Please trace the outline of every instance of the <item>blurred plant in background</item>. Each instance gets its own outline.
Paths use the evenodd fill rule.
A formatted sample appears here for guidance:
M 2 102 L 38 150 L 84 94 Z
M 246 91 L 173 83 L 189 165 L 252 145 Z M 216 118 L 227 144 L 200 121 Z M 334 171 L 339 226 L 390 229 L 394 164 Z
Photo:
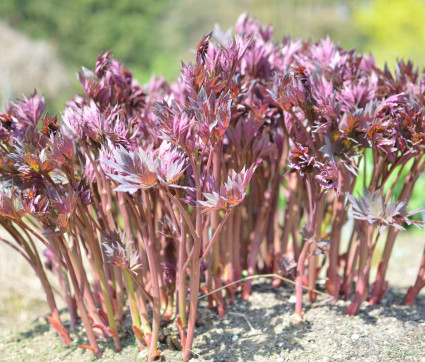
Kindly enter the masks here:
M 48 0 L 3 0 L 0 5 L 0 16 L 13 27 L 20 30 L 34 38 L 48 40 L 56 47 L 59 55 L 73 70 L 80 65 L 88 67 L 94 58 L 99 52 L 114 47 L 114 53 L 125 59 L 128 64 L 136 65 L 140 68 L 148 68 L 152 60 L 152 56 L 160 50 L 158 39 L 160 18 L 171 1 L 165 0 L 151 1 L 147 0 L 107 1 L 91 0 L 62 1 Z
M 101 52 L 112 49 L 115 55 L 131 68 L 136 79 L 143 83 L 147 82 L 153 72 L 164 75 L 168 81 L 176 79 L 180 69 L 179 58 L 186 62 L 194 55 L 193 45 L 217 23 L 225 30 L 231 28 L 239 14 L 246 11 L 257 18 L 264 24 L 274 24 L 274 39 L 279 42 L 285 34 L 296 38 L 318 40 L 329 35 L 333 41 L 347 48 L 355 47 L 360 52 L 373 52 L 379 66 L 386 60 L 394 67 L 396 56 L 413 59 L 419 65 L 424 63 L 425 50 L 418 46 L 425 38 L 425 29 L 422 24 L 425 13 L 425 3 L 421 0 L 367 0 L 361 1 L 339 0 L 252 0 L 242 1 L 206 0 L 202 1 L 186 0 L 175 2 L 168 0 L 144 1 L 132 0 L 121 1 L 77 0 L 72 2 L 49 0 L 2 0 L 0 4 L 0 21 L 34 39 L 47 41 L 67 68 L 64 73 L 72 86 L 62 86 L 63 92 L 55 91 L 50 94 L 41 81 L 23 75 L 26 84 L 43 92 L 53 110 L 60 111 L 64 108 L 65 100 L 78 90 L 78 85 L 71 74 L 82 65 L 88 67 L 93 57 Z M 1 107 L 9 100 L 25 91 L 19 83 L 15 86 L 14 74 L 5 74 L 4 65 L 0 61 L 0 74 L 4 83 L 9 76 L 10 88 L 0 90 Z M 21 56 L 23 68 L 34 59 L 31 55 Z M 51 71 L 51 65 L 43 67 L 47 79 Z M 22 44 L 26 49 L 29 44 Z
M 368 0 L 360 3 L 360 6 L 353 6 L 353 19 L 355 26 L 356 47 L 368 52 L 373 52 L 378 65 L 383 65 L 386 60 L 392 70 L 397 56 L 405 59 L 409 58 L 421 67 L 423 67 L 425 56 L 425 48 L 417 45 L 425 43 L 425 28 L 424 24 L 425 12 L 425 1 L 421 0 Z

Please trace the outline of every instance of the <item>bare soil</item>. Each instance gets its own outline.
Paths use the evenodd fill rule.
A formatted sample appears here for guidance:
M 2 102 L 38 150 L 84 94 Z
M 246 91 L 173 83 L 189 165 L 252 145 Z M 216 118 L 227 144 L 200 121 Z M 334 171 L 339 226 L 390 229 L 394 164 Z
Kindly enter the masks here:
M 421 296 L 416 306 L 410 307 L 402 305 L 404 289 L 390 289 L 380 306 L 364 306 L 358 316 L 352 317 L 344 315 L 348 302 L 340 301 L 332 305 L 319 302 L 313 305 L 306 305 L 303 322 L 295 324 L 293 318 L 292 289 L 288 287 L 273 289 L 268 281 L 257 281 L 254 285 L 252 295 L 248 301 L 239 300 L 228 308 L 225 318 L 220 320 L 215 312 L 207 309 L 205 301 L 201 301 L 200 316 L 200 323 L 193 348 L 194 361 L 368 361 L 425 361 L 425 298 Z M 0 361 L 90 361 L 94 359 L 90 351 L 79 349 L 77 345 L 87 343 L 82 325 L 72 333 L 73 345 L 64 347 L 54 331 L 49 326 L 44 317 L 39 317 L 28 328 L 12 335 L 5 336 L 0 339 Z M 114 353 L 112 342 L 101 342 L 105 361 L 129 361 L 144 360 L 145 353 L 138 351 L 131 333 L 130 322 L 127 318 L 121 332 L 124 348 L 119 354 Z M 162 331 L 166 343 L 160 344 L 164 361 L 181 361 L 182 352 L 170 350 L 176 332 L 172 325 Z
M 237 296 L 235 303 L 227 308 L 225 319 L 219 319 L 216 313 L 207 308 L 205 299 L 200 301 L 200 317 L 193 348 L 194 361 L 370 361 L 425 361 L 425 294 L 421 294 L 416 305 L 411 307 L 402 304 L 407 287 L 413 283 L 418 269 L 424 238 L 420 235 L 399 240 L 400 246 L 391 261 L 391 272 L 388 276 L 392 286 L 385 295 L 381 305 L 370 306 L 365 302 L 358 316 L 352 317 L 344 314 L 349 302 L 340 301 L 333 305 L 322 299 L 311 305 L 306 296 L 304 322 L 294 324 L 293 287 L 283 286 L 276 289 L 272 288 L 270 279 L 262 279 L 254 281 L 252 294 L 249 300 L 243 301 Z M 20 269 L 20 265 L 0 250 L 3 257 L 0 269 L 0 316 L 0 361 L 93 361 L 94 357 L 90 351 L 79 349 L 78 344 L 88 344 L 81 324 L 71 333 L 73 344 L 67 347 L 63 346 L 60 339 L 47 322 L 45 316 L 48 311 L 41 293 L 36 291 L 37 280 L 21 278 L 11 275 L 5 279 L 6 268 L 2 268 L 8 260 L 15 271 L 30 277 L 31 273 Z M 106 361 L 143 361 L 146 353 L 138 351 L 131 329 L 131 323 L 128 314 L 120 333 L 124 349 L 116 354 L 111 341 L 100 342 Z M 172 349 L 177 345 L 176 330 L 172 324 L 162 330 L 164 342 L 160 344 L 164 361 L 180 361 L 183 353 Z M 64 321 L 68 317 L 64 311 Z

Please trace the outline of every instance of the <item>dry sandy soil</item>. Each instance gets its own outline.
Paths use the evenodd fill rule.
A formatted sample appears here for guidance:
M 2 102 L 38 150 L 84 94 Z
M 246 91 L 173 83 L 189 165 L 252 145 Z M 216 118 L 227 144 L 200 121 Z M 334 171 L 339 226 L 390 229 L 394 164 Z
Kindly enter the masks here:
M 193 348 L 194 360 L 203 361 L 387 361 L 425 361 L 425 295 L 421 295 L 415 307 L 402 306 L 404 291 L 413 282 L 418 269 L 420 255 L 425 239 L 422 235 L 410 236 L 398 240 L 399 248 L 393 256 L 389 278 L 392 284 L 381 305 L 372 307 L 365 304 L 358 316 L 351 317 L 344 314 L 348 303 L 343 301 L 330 305 L 324 301 L 311 305 L 306 300 L 304 322 L 293 324 L 293 289 L 289 286 L 272 289 L 270 280 L 257 280 L 254 284 L 253 292 L 248 302 L 237 299 L 236 303 L 228 308 L 225 318 L 220 320 L 215 313 L 206 308 L 205 300 L 201 301 L 200 323 Z M 87 344 L 81 325 L 72 334 L 74 344 L 64 348 L 55 332 L 48 325 L 44 316 L 48 311 L 37 281 L 13 253 L 2 248 L 0 252 L 0 348 L 0 361 L 93 361 L 91 352 L 77 348 L 78 344 Z M 106 361 L 128 361 L 143 360 L 144 354 L 138 352 L 131 331 L 130 321 L 126 320 L 121 332 L 124 348 L 118 355 L 113 352 L 113 345 L 109 342 L 100 343 Z M 164 361 L 181 361 L 181 352 L 169 350 L 175 332 L 172 325 L 162 331 L 167 342 L 161 345 Z

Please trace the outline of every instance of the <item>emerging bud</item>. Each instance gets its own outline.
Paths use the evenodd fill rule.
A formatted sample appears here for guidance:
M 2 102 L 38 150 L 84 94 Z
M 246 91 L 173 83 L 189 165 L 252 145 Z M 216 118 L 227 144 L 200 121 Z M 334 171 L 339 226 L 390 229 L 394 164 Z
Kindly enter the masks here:
M 135 251 L 133 247 L 133 243 L 126 234 L 120 234 L 113 232 L 105 236 L 105 242 L 102 244 L 104 248 L 105 254 L 107 258 L 109 263 L 121 268 L 137 276 L 136 270 L 140 269 L 143 265 L 139 263 L 139 257 L 137 251 Z

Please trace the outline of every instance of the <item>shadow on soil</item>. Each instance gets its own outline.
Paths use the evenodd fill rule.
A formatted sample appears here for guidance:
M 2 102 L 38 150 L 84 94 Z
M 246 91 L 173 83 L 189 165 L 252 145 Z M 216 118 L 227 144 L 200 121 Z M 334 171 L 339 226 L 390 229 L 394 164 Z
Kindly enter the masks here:
M 216 313 L 205 308 L 200 310 L 202 323 L 196 334 L 205 336 L 196 346 L 198 353 L 207 360 L 211 358 L 215 361 L 253 360 L 256 355 L 259 359 L 266 350 L 277 356 L 284 348 L 288 353 L 297 350 L 301 353 L 305 348 L 303 344 L 310 338 L 308 334 L 312 327 L 311 323 L 307 320 L 297 324 L 292 322 L 294 314 L 294 304 L 288 303 L 288 299 L 293 293 L 293 289 L 284 286 L 273 290 L 269 282 L 263 284 L 253 285 L 253 295 L 257 296 L 256 300 L 242 301 L 239 298 L 233 306 L 227 306 L 226 315 L 222 320 L 218 319 Z M 381 304 L 369 306 L 365 301 L 358 316 L 365 324 L 376 324 L 379 317 L 393 317 L 403 322 L 412 321 L 418 323 L 425 322 L 425 296 L 420 295 L 415 306 L 408 306 L 402 305 L 406 289 L 396 288 L 389 288 Z M 323 303 L 314 304 L 304 303 L 305 314 L 311 309 L 321 309 L 325 311 L 333 311 L 342 318 L 351 318 L 345 314 L 349 302 L 339 301 L 335 304 Z M 272 298 L 276 300 L 273 306 L 268 306 L 267 299 Z M 282 325 L 278 332 L 272 327 Z
M 194 349 L 204 360 L 224 361 L 228 362 L 240 360 L 254 360 L 254 357 L 261 358 L 267 350 L 268 358 L 279 355 L 282 350 L 303 352 L 313 325 L 307 320 L 298 324 L 294 323 L 294 304 L 287 302 L 293 293 L 293 289 L 285 286 L 273 289 L 268 281 L 261 283 L 253 284 L 252 297 L 247 301 L 241 300 L 239 294 L 234 305 L 227 306 L 225 318 L 219 319 L 215 311 L 211 311 L 206 308 L 206 299 L 200 303 L 199 318 L 200 325 L 197 330 Z M 370 306 L 365 302 L 358 316 L 365 324 L 376 324 L 379 317 L 393 317 L 404 322 L 412 321 L 416 323 L 425 322 L 425 295 L 420 295 L 415 306 L 403 306 L 403 300 L 405 289 L 395 288 L 390 288 L 387 292 L 381 305 Z M 37 338 L 52 329 L 46 319 L 39 319 L 33 321 L 29 329 L 14 336 L 13 339 L 18 342 L 25 339 Z M 310 310 L 334 311 L 340 318 L 351 318 L 345 315 L 349 302 L 339 301 L 335 304 L 310 304 L 305 301 L 304 306 L 306 315 Z M 73 353 L 79 344 L 88 344 L 83 327 L 80 323 L 72 333 L 73 345 L 64 348 L 63 359 L 73 357 Z M 129 315 L 124 322 L 120 335 L 123 348 L 130 346 L 136 348 Z M 115 349 L 111 339 L 99 342 L 102 351 Z M 67 313 L 62 309 L 61 315 L 67 328 Z M 167 345 L 163 344 L 159 347 L 170 356 L 171 351 L 167 350 Z M 170 330 L 174 328 L 174 322 L 167 326 Z M 180 359 L 180 352 L 176 352 L 176 360 Z
M 236 303 L 227 307 L 225 317 L 220 320 L 214 311 L 210 311 L 203 307 L 201 311 L 203 323 L 198 330 L 199 336 L 206 332 L 206 337 L 196 344 L 197 350 L 200 355 L 207 359 L 211 358 L 215 361 L 253 360 L 254 356 L 264 356 L 265 350 L 278 352 L 283 349 L 290 351 L 304 349 L 301 342 L 311 327 L 308 321 L 297 324 L 291 323 L 294 305 L 288 303 L 288 299 L 292 293 L 292 289 L 288 288 L 273 289 L 268 282 L 264 285 L 253 285 L 252 293 L 257 298 L 244 301 L 237 296 Z M 268 299 L 274 299 L 278 302 L 269 306 Z M 276 334 L 274 326 L 283 325 Z
M 407 288 L 396 288 L 390 287 L 385 294 L 381 304 L 369 305 L 367 301 L 364 302 L 358 315 L 366 324 L 375 324 L 379 317 L 393 317 L 402 322 L 412 321 L 420 323 L 425 321 L 425 295 L 420 294 L 416 300 L 416 304 L 412 306 L 404 305 L 404 299 Z M 329 304 L 321 306 L 310 305 L 306 307 L 306 311 L 312 308 L 324 308 L 337 311 L 340 315 L 345 315 L 349 302 L 344 303 L 344 305 L 340 305 L 341 301 L 336 304 Z
M 70 330 L 69 315 L 65 308 L 59 311 L 64 327 L 70 331 L 72 342 L 69 346 L 62 345 L 60 338 L 50 324 L 45 316 L 34 319 L 27 330 L 17 333 L 6 342 L 21 342 L 30 339 L 40 338 L 48 332 L 53 335 L 62 350 L 61 359 L 72 358 L 79 345 L 88 345 L 89 343 L 85 333 L 85 330 L 80 320 L 76 327 L 71 332 Z M 124 321 L 121 330 L 119 331 L 122 349 L 124 349 L 129 346 L 135 347 L 137 349 L 136 344 L 131 326 L 131 321 L 128 315 Z M 110 351 L 114 353 L 115 349 L 114 344 L 111 338 L 104 340 L 98 340 L 99 346 L 102 351 Z M 91 356 L 91 352 L 87 353 Z

